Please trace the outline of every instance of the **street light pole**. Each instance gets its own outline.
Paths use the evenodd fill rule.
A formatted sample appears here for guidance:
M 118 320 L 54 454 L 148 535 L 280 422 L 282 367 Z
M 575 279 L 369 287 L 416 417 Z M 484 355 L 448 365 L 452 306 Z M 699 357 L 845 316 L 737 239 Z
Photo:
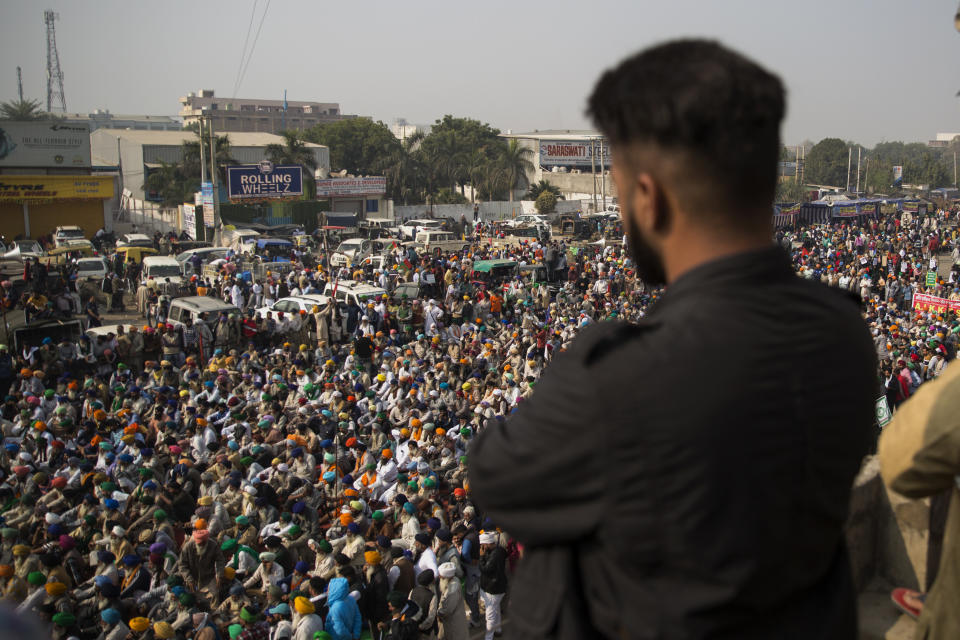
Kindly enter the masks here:
M 213 222 L 214 230 L 214 246 L 220 246 L 222 236 L 220 216 L 220 206 L 218 194 L 218 174 L 216 160 L 216 140 L 213 123 L 213 119 L 211 115 L 209 126 L 210 144 L 211 176 L 211 180 L 213 189 L 213 198 L 214 218 Z

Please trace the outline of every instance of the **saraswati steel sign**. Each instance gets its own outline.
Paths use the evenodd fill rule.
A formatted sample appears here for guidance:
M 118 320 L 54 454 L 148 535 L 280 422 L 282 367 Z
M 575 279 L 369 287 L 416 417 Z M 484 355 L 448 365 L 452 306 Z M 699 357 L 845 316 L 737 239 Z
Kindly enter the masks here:
M 268 161 L 252 165 L 227 166 L 229 196 L 230 200 L 255 199 L 274 199 L 292 197 L 298 197 L 303 194 L 302 179 L 302 168 L 298 165 L 275 165 Z

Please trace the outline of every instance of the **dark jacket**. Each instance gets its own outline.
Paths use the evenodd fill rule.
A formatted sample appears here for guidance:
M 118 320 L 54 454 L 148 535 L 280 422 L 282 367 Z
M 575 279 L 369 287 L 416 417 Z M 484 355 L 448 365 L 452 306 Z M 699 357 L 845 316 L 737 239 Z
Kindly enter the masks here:
M 480 588 L 487 593 L 494 594 L 501 594 L 506 592 L 507 583 L 506 572 L 506 565 L 507 553 L 505 549 L 498 545 L 485 554 L 479 556 L 480 583 Z
M 875 351 L 855 300 L 846 293 L 795 276 L 783 251 L 773 248 L 726 257 L 700 266 L 679 277 L 638 325 L 605 321 L 585 330 L 566 353 L 560 354 L 538 383 L 536 393 L 506 423 L 491 421 L 471 449 L 471 487 L 477 503 L 493 521 L 525 544 L 525 556 L 511 582 L 512 624 L 516 637 L 771 638 L 856 638 L 855 597 L 843 533 L 852 481 L 873 437 L 873 401 L 877 394 Z

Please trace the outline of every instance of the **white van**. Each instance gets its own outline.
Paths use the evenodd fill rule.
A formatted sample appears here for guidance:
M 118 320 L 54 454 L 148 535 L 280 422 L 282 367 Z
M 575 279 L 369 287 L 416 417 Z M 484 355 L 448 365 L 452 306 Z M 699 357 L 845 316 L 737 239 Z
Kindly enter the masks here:
M 345 304 L 351 301 L 355 302 L 360 308 L 366 308 L 367 302 L 373 302 L 386 294 L 385 290 L 377 286 L 359 282 L 342 280 L 336 283 L 328 282 L 322 295 L 335 298 L 337 302 Z
M 239 310 L 234 306 L 217 298 L 202 296 L 188 296 L 171 300 L 168 316 L 166 322 L 176 327 L 184 325 L 188 316 L 195 324 L 201 313 L 205 314 L 208 321 L 213 322 L 222 311 L 228 314 L 240 314 Z
M 172 283 L 180 285 L 182 278 L 182 270 L 181 265 L 175 258 L 168 256 L 148 256 L 143 259 L 143 267 L 141 275 L 141 279 L 145 282 L 152 277 L 155 281 L 162 282 L 168 279 Z
M 470 243 L 450 232 L 444 231 L 425 230 L 416 233 L 415 243 L 427 253 L 433 253 L 437 251 L 447 252 L 451 251 L 456 252 L 469 248 Z

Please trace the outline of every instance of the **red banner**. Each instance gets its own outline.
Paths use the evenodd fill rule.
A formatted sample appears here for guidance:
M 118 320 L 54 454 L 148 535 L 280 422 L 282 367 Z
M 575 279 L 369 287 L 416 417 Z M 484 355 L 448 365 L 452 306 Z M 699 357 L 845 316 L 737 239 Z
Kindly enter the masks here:
M 960 311 L 960 301 L 943 298 L 926 294 L 918 294 L 913 295 L 913 309 L 922 311 L 935 310 L 942 312 L 949 310 L 955 312 Z

